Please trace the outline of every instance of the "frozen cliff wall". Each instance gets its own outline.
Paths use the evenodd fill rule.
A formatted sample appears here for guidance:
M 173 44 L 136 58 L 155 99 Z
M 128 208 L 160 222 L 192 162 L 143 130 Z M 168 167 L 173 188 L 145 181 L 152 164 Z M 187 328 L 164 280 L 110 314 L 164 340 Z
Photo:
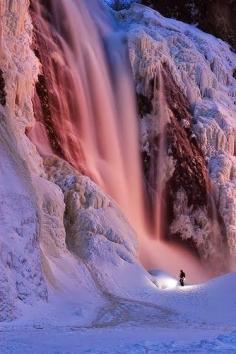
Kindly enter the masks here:
M 236 120 L 235 90 L 236 84 L 235 75 L 236 57 L 227 44 L 193 27 L 174 20 L 164 18 L 159 13 L 135 3 L 128 11 L 122 11 L 116 14 L 127 30 L 131 62 L 135 78 L 140 114 L 141 143 L 144 156 L 144 167 L 147 173 L 153 154 L 155 140 L 153 136 L 156 119 L 154 108 L 155 87 L 154 80 L 160 66 L 164 68 L 165 74 L 165 85 L 169 114 L 171 121 L 167 135 L 169 165 L 174 167 L 171 172 L 174 177 L 174 184 L 169 178 L 167 196 L 171 208 L 169 237 L 180 237 L 184 239 L 193 239 L 203 256 L 212 251 L 221 238 L 221 245 L 217 252 L 221 253 L 227 239 L 229 251 L 235 256 L 236 235 L 235 212 L 236 203 L 235 194 L 235 158 Z M 215 202 L 211 199 L 211 194 L 215 198 Z

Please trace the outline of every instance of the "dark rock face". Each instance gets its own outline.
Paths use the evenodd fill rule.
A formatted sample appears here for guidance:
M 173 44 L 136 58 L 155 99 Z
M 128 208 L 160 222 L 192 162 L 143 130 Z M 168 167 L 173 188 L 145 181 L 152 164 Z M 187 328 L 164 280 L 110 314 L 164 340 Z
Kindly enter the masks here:
M 30 11 L 34 26 L 34 35 L 32 49 L 42 65 L 42 73 L 38 77 L 35 94 L 33 100 L 33 104 L 36 121 L 42 122 L 45 128 L 51 146 L 54 152 L 60 157 L 64 158 L 64 155 L 60 145 L 58 138 L 54 132 L 54 118 L 56 114 L 58 114 L 60 103 L 57 96 L 55 95 L 52 84 L 54 76 L 60 69 L 54 64 L 52 56 L 50 54 L 53 50 L 57 51 L 57 47 L 51 47 L 48 39 L 42 35 L 41 27 L 46 25 L 38 14 L 34 5 L 34 0 L 31 3 Z M 44 10 L 44 16 L 48 21 L 48 14 L 44 7 L 41 8 Z M 55 71 L 51 69 L 55 67 Z M 49 7 L 50 2 L 48 2 Z
M 142 0 L 142 3 L 155 9 L 165 16 L 172 17 L 185 22 L 198 24 L 203 31 L 210 33 L 230 43 L 234 50 L 236 47 L 236 0 L 186 0 Z
M 3 73 L 1 69 L 0 70 L 0 104 L 4 106 L 6 105 L 6 97 L 5 86 L 5 82 L 3 77 Z
M 146 114 L 151 113 L 153 108 L 152 105 L 151 99 L 148 98 L 142 94 L 137 94 L 137 100 L 138 110 L 140 114 L 141 118 L 142 117 Z
M 50 143 L 53 148 L 53 149 L 59 156 L 63 156 L 60 146 L 51 127 L 52 125 L 52 115 L 50 107 L 49 98 L 49 94 L 48 90 L 45 76 L 41 73 L 38 77 L 38 81 L 36 84 L 36 93 L 38 97 L 34 97 L 33 103 L 35 108 L 35 101 L 39 100 L 41 107 L 41 111 L 44 124 L 46 128 L 47 133 Z M 36 108 L 34 111 L 37 112 Z
M 233 76 L 236 80 L 236 69 L 235 68 L 233 72 Z

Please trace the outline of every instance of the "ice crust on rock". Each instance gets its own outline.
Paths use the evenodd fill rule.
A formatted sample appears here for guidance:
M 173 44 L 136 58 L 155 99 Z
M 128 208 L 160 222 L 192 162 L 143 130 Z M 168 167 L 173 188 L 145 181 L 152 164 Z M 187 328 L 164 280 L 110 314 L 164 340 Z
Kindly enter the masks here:
M 147 96 L 150 92 L 150 82 L 155 76 L 160 63 L 168 65 L 176 84 L 186 96 L 191 105 L 193 120 L 193 128 L 204 155 L 214 189 L 217 207 L 226 227 L 226 235 L 230 251 L 234 256 L 236 251 L 236 203 L 235 192 L 236 188 L 235 167 L 236 159 L 235 155 L 236 137 L 236 109 L 235 90 L 236 80 L 233 75 L 236 65 L 236 55 L 230 49 L 229 45 L 223 41 L 201 31 L 194 27 L 175 20 L 162 17 L 158 12 L 138 4 L 133 4 L 130 9 L 117 13 L 118 20 L 122 23 L 127 32 L 130 58 L 135 80 L 137 92 Z M 146 134 L 148 122 L 152 119 L 148 113 L 141 121 L 145 129 L 141 128 L 141 134 Z M 176 213 L 176 220 L 172 227 L 175 228 L 178 222 Z M 183 237 L 189 237 L 189 232 Z

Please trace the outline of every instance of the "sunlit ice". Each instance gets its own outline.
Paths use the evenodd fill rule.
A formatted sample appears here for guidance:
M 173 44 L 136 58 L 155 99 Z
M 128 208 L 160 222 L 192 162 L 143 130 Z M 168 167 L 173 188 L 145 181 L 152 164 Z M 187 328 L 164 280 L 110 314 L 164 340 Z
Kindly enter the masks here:
M 167 273 L 163 272 L 159 270 L 152 270 L 148 272 L 152 275 L 152 282 L 160 289 L 173 289 L 177 287 L 178 285 L 178 280 L 171 276 Z
M 178 284 L 177 280 L 174 279 L 169 277 L 164 277 L 161 279 L 156 280 L 156 279 L 153 281 L 156 286 L 161 289 L 171 289 L 176 288 Z
M 199 286 L 199 285 L 188 284 L 188 280 L 185 279 L 185 285 L 183 286 L 180 285 L 179 280 L 166 273 L 159 270 L 152 270 L 148 272 L 152 275 L 152 279 L 151 279 L 153 283 L 158 289 L 163 290 L 172 290 L 176 289 L 183 291 L 190 291 L 195 290 L 193 289 Z

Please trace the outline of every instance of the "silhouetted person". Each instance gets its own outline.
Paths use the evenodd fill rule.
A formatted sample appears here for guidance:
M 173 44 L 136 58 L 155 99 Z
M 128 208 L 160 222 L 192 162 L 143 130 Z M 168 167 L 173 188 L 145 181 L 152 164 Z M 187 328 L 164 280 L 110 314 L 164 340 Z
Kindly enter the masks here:
M 186 276 L 183 270 L 180 270 L 179 281 L 181 286 L 184 286 L 184 281 Z

